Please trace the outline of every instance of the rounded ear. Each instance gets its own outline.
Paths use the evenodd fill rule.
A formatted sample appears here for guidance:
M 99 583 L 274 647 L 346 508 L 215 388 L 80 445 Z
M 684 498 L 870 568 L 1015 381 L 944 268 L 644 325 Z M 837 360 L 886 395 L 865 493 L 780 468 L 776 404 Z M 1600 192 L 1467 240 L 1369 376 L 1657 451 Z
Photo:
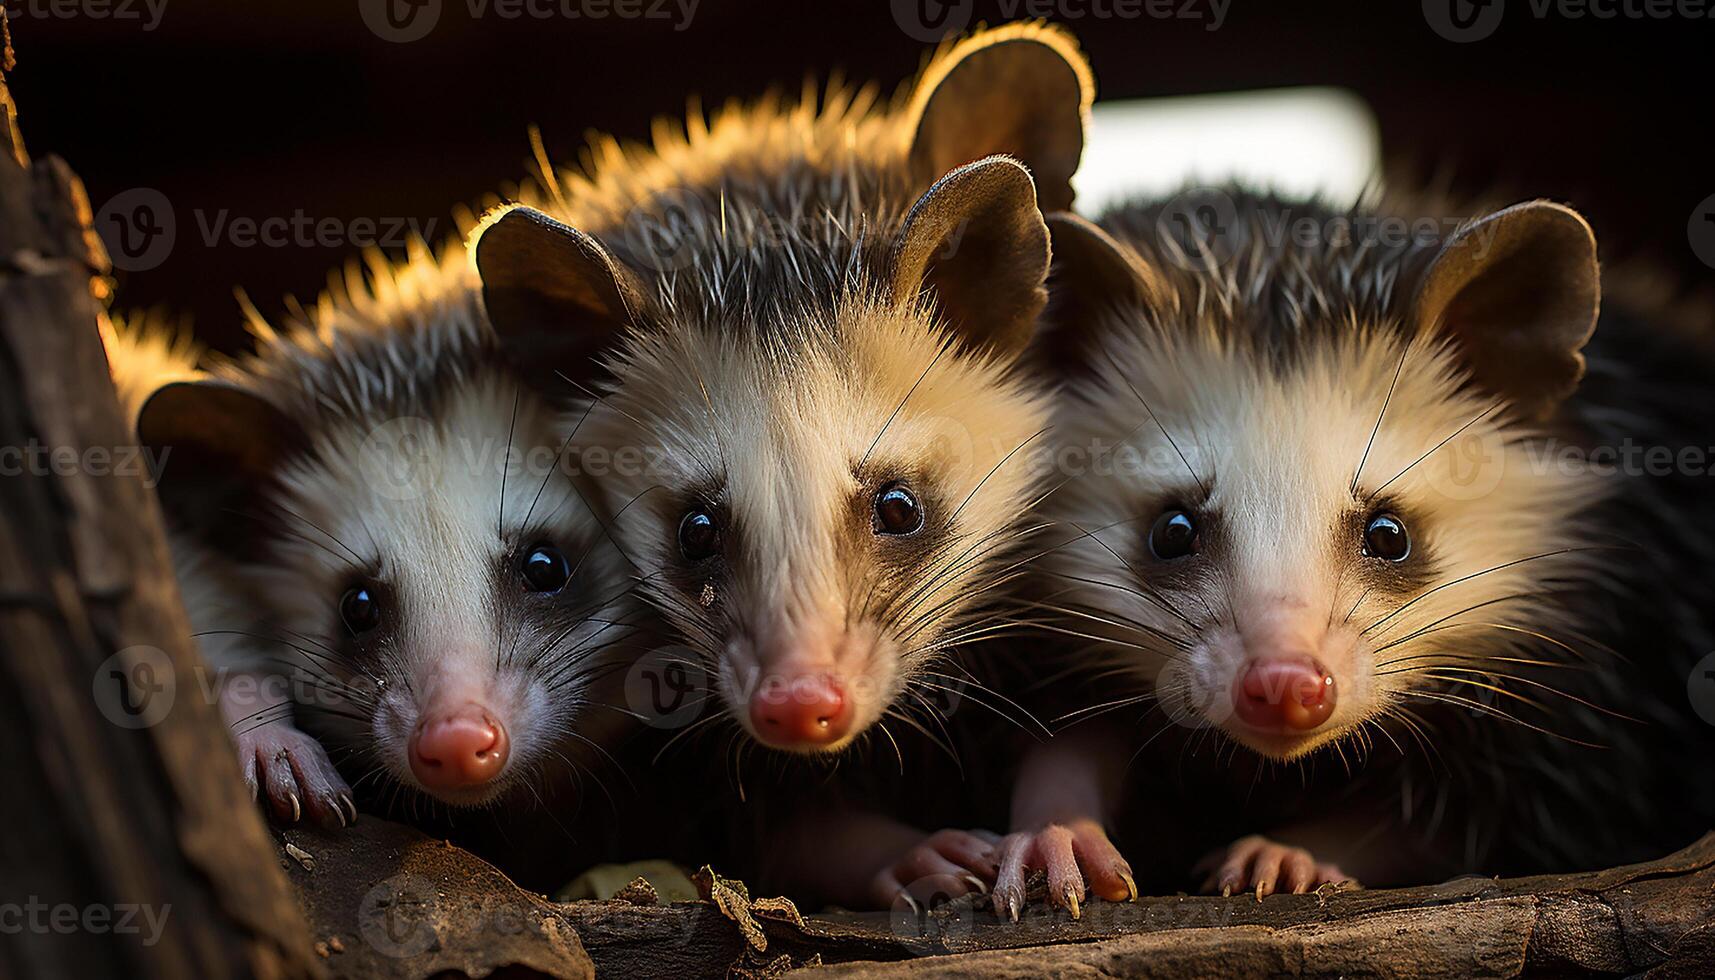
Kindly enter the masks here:
M 168 383 L 150 396 L 139 411 L 137 425 L 139 444 L 151 450 L 161 468 L 157 490 L 163 508 L 179 527 L 198 530 L 235 524 L 230 511 L 244 507 L 244 501 L 273 479 L 284 460 L 310 451 L 309 438 L 298 424 L 260 396 L 222 381 L 196 381 Z
M 909 104 L 912 136 L 910 159 L 913 173 L 926 183 L 963 164 L 996 154 L 1010 155 L 1022 161 L 1033 176 L 1044 211 L 1070 209 L 1073 198 L 1071 179 L 1078 166 L 1095 90 L 1092 71 L 1069 32 L 1039 23 L 1018 23 L 975 33 L 935 57 L 919 80 Z
M 973 349 L 988 349 L 1009 357 L 1018 355 L 1029 341 L 1047 298 L 1045 284 L 1050 258 L 1047 231 L 1037 207 L 1031 178 L 1018 163 L 999 156 L 957 168 L 935 184 L 910 209 L 890 260 L 889 286 L 894 303 L 913 303 L 924 289 L 933 290 L 935 306 L 962 340 Z
M 633 323 L 643 294 L 631 273 L 612 259 L 596 239 L 535 209 L 517 205 L 489 218 L 474 234 L 471 248 L 482 286 L 485 310 L 502 348 L 522 375 L 545 392 L 564 392 L 565 377 L 589 377 L 595 357 L 612 344 L 620 330 Z
M 1586 366 L 1581 350 L 1593 332 L 1600 303 L 1600 285 L 1595 239 L 1589 226 L 1576 211 L 1547 201 L 1522 203 L 1490 215 L 1455 232 L 1434 258 L 1414 294 L 1413 313 L 1421 330 L 1445 332 L 1456 340 L 1478 384 L 1508 399 L 1526 417 L 1547 417 L 1577 387 Z
M 1033 347 L 1033 357 L 1054 376 L 1065 377 L 1088 370 L 1105 317 L 1120 309 L 1162 309 L 1170 300 L 1170 291 L 1159 275 L 1130 248 L 1090 221 L 1070 212 L 1057 212 L 1045 218 L 1052 242 L 1053 261 L 1049 284 L 1049 303 Z

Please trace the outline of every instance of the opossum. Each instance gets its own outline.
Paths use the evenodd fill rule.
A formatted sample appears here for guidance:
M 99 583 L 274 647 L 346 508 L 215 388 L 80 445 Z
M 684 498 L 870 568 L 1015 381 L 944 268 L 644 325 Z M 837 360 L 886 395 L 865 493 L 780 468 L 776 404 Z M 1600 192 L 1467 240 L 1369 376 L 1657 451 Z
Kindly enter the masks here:
M 167 385 L 205 380 L 208 376 L 204 366 L 209 355 L 190 332 L 152 313 L 112 311 L 103 315 L 98 325 L 122 412 L 131 433 L 148 399 Z M 243 617 L 247 602 L 232 586 L 232 576 L 218 555 L 202 547 L 195 539 L 169 524 L 167 538 L 176 581 L 194 631 L 197 648 L 205 662 L 219 662 L 233 655 L 240 641 L 233 634 L 207 631 L 210 624 L 237 622 Z M 148 452 L 146 481 L 154 487 L 171 457 Z
M 1065 714 L 1070 729 L 1024 763 L 993 900 L 998 914 L 1017 916 L 1028 868 L 1047 868 L 1050 900 L 1076 911 L 1088 884 L 1107 899 L 1136 896 L 1131 869 L 1105 833 L 1109 826 L 1149 870 L 1179 874 L 1208 848 L 1209 889 L 1299 892 L 1352 878 L 1375 884 L 1421 883 L 1454 874 L 1564 871 L 1638 859 L 1689 842 L 1715 813 L 1707 764 L 1712 735 L 1683 701 L 1693 662 L 1715 642 L 1707 570 L 1715 556 L 1715 508 L 1701 472 L 1617 473 L 1599 463 L 1624 444 L 1701 450 L 1715 420 L 1715 336 L 1707 319 L 1693 332 L 1610 310 L 1597 322 L 1601 287 L 1593 232 L 1569 207 L 1537 200 L 1462 220 L 1410 199 L 1345 210 L 1228 187 L 1124 206 L 1093 224 L 1068 214 L 1050 218 L 1056 256 L 1052 324 L 1036 353 L 1064 378 L 1056 428 L 1060 483 L 1041 511 L 1067 533 L 1034 567 L 1030 594 L 1054 622 L 1081 708 Z
M 492 215 L 473 246 L 495 330 L 517 340 L 521 361 L 549 368 L 584 363 L 600 352 L 611 379 L 588 423 L 583 446 L 638 454 L 645 463 L 601 480 L 608 517 L 625 550 L 644 571 L 640 589 L 680 640 L 682 665 L 707 674 L 717 706 L 700 724 L 731 721 L 754 745 L 832 760 L 874 737 L 895 748 L 887 720 L 918 728 L 927 695 L 961 679 L 941 665 L 944 650 L 991 634 L 983 603 L 1007 582 L 1035 484 L 1022 455 L 1046 426 L 1046 400 L 1017 365 L 1044 302 L 1049 245 L 1038 207 L 1067 207 L 1092 91 L 1088 70 L 1066 34 L 1037 25 L 1016 25 L 978 34 L 941 51 L 893 107 L 878 107 L 870 91 L 835 93 L 776 111 L 732 110 L 645 155 L 608 148 L 594 177 L 568 181 L 557 198 Z M 834 871 L 826 842 L 843 838 L 832 824 L 814 822 L 800 861 L 828 874 L 796 887 L 847 904 L 886 903 L 902 884 L 890 870 Z M 985 855 L 991 845 L 972 837 L 926 844 Z
M 342 826 L 357 818 L 356 802 L 334 759 L 363 779 L 460 809 L 494 804 L 510 794 L 544 796 L 549 774 L 598 763 L 579 747 L 601 746 L 623 718 L 609 689 L 621 649 L 639 634 L 628 614 L 629 574 L 561 462 L 584 407 L 532 388 L 510 366 L 483 318 L 467 256 L 457 244 L 434 258 L 424 246 L 397 266 L 373 256 L 367 271 L 353 268 L 318 305 L 277 330 L 254 317 L 255 354 L 211 366 L 206 376 L 161 386 L 139 410 L 139 438 L 168 456 L 158 489 L 178 545 L 187 597 L 248 782 L 278 818 Z

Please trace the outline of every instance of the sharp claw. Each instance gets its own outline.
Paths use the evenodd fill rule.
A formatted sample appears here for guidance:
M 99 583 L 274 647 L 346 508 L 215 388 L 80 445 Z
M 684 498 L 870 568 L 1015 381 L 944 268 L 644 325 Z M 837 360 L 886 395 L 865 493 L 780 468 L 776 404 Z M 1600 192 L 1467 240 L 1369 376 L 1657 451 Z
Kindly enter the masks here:
M 988 886 L 979 878 L 972 874 L 967 874 L 960 875 L 961 879 L 973 887 L 978 895 L 986 895 L 989 890 Z
M 1068 889 L 1065 896 L 1068 909 L 1072 918 L 1077 921 L 1081 916 L 1081 910 L 1078 896 L 1074 890 Z
M 1012 922 L 1016 924 L 1019 920 L 1019 900 L 1015 893 L 1014 895 L 1008 897 L 1009 914 Z
M 1127 902 L 1136 902 L 1138 897 L 1138 890 L 1134 880 L 1131 874 L 1124 872 L 1119 872 L 1119 875 L 1126 885 L 1128 892 Z
M 296 793 L 288 791 L 288 797 L 291 801 L 292 809 L 292 816 L 291 820 L 295 823 L 299 821 L 301 817 L 301 807 L 299 799 Z
M 921 916 L 921 909 L 917 902 L 907 890 L 901 890 L 900 895 L 911 910 L 914 916 Z
M 1264 882 L 1260 880 L 1256 883 L 1255 892 L 1255 898 L 1258 903 L 1262 902 L 1264 894 Z
M 358 819 L 358 809 L 353 798 L 347 793 L 341 793 L 340 798 L 345 808 L 349 810 L 349 825 L 355 825 Z
M 1233 886 L 1230 882 L 1222 885 L 1222 898 L 1229 898 L 1232 896 Z

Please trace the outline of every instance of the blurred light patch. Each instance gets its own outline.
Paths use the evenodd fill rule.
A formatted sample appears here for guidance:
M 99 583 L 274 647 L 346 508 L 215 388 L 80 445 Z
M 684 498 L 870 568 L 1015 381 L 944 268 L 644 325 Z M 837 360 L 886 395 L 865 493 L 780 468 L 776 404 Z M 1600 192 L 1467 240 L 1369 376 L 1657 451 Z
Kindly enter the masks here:
M 1320 194 L 1340 203 L 1354 202 L 1380 170 L 1379 128 L 1372 112 L 1356 94 L 1337 88 L 1306 87 L 1216 95 L 1102 102 L 1094 107 L 1092 130 L 1075 183 L 1079 211 L 1091 214 L 1136 195 L 1169 193 L 1190 183 L 1212 183 L 1233 180 L 1294 195 Z

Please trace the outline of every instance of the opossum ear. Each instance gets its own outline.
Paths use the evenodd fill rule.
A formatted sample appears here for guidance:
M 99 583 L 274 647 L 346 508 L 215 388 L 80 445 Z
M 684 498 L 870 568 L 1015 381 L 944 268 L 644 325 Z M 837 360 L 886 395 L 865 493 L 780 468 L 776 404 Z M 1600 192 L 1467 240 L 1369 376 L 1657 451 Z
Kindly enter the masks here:
M 150 396 L 138 413 L 137 430 L 140 445 L 152 451 L 160 467 L 157 491 L 163 506 L 176 525 L 199 533 L 213 526 L 243 526 L 246 522 L 232 514 L 273 477 L 283 460 L 309 452 L 309 440 L 302 428 L 277 408 L 258 395 L 219 381 L 170 382 Z
M 1068 210 L 1074 198 L 1070 180 L 1077 169 L 1095 89 L 1091 69 L 1069 33 L 1044 24 L 1022 23 L 974 33 L 932 60 L 915 87 L 907 118 L 915 120 L 909 158 L 915 175 L 926 183 L 956 167 L 991 155 L 1004 154 L 1019 158 L 1033 175 L 1043 211 Z
M 893 300 L 900 304 L 914 302 L 924 290 L 932 291 L 934 306 L 971 348 L 992 350 L 1010 358 L 1019 354 L 1029 341 L 1048 295 L 1044 285 L 1049 265 L 1049 242 L 1029 175 L 1016 162 L 998 156 L 958 168 L 938 182 L 916 202 L 907 216 L 892 255 L 889 281 Z
M 1523 415 L 1536 418 L 1547 416 L 1577 387 L 1586 366 L 1581 350 L 1594 330 L 1601 295 L 1594 233 L 1582 217 L 1565 206 L 1539 201 L 1516 205 L 1483 218 L 1452 235 L 1435 258 L 1418 288 L 1413 308 L 1420 329 L 1445 331 L 1457 341 L 1478 384 L 1510 400 Z
M 1091 370 L 1104 315 L 1116 310 L 1161 309 L 1170 301 L 1169 292 L 1157 273 L 1140 259 L 1136 252 L 1093 223 L 1068 211 L 1047 215 L 1046 222 L 1052 241 L 1053 262 L 1049 285 L 1049 303 L 1032 349 L 1033 358 L 1055 377 L 1068 377 Z
M 597 372 L 596 357 L 611 345 L 619 331 L 633 321 L 642 294 L 630 272 L 615 262 L 594 238 L 535 209 L 521 206 L 509 210 L 479 229 L 473 247 L 487 316 L 515 368 L 545 392 L 568 393 L 570 379 L 588 378 Z

